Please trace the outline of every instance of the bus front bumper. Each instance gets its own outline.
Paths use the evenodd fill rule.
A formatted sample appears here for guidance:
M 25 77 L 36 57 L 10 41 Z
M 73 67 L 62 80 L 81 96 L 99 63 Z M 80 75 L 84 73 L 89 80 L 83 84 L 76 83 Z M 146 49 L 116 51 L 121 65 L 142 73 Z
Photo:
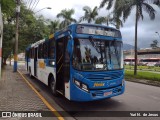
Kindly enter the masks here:
M 81 89 L 74 85 L 72 86 L 73 88 L 71 92 L 71 100 L 74 101 L 83 101 L 81 102 L 86 101 L 100 100 L 109 98 L 123 94 L 125 90 L 125 83 L 123 86 L 122 84 L 116 87 L 106 89 L 100 90 L 91 90 L 88 92 L 85 91 Z

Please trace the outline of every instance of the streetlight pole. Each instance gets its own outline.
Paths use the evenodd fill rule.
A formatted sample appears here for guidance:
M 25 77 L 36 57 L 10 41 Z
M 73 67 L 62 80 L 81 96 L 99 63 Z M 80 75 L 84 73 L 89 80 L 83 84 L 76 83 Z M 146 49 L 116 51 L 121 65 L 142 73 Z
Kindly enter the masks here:
M 17 72 L 17 68 L 18 54 L 17 56 L 18 52 L 18 39 L 19 33 L 18 35 L 19 27 L 19 20 L 20 6 L 20 0 L 16 0 L 17 4 L 16 2 L 17 5 L 16 10 L 16 35 L 15 44 L 14 57 L 14 66 L 13 71 L 16 72 Z
M 47 7 L 43 8 L 35 12 L 35 14 L 38 12 L 42 11 L 40 10 L 49 9 L 53 9 L 50 7 Z
M 0 6 L 0 81 L 1 79 L 1 74 L 2 60 L 2 44 L 3 30 L 3 23 L 2 18 L 1 7 L 1 3 Z

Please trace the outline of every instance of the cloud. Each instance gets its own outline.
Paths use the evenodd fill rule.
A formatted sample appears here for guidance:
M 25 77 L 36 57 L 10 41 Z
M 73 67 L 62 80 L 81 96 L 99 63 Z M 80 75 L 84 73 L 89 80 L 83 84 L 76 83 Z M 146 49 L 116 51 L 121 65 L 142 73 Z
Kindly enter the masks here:
M 160 37 L 157 36 L 155 32 L 157 31 L 160 32 L 160 22 L 159 24 L 160 16 L 160 9 L 154 6 L 154 7 L 156 11 L 156 16 L 154 20 L 150 20 L 149 15 L 144 11 L 143 10 L 144 19 L 142 20 L 140 19 L 138 23 L 138 46 L 142 48 L 150 47 L 150 45 L 152 42 L 152 41 L 156 39 L 159 40 L 159 44 L 160 42 Z M 135 33 L 135 9 L 133 9 L 131 14 L 128 18 L 124 24 L 124 25 L 125 26 L 120 29 L 121 30 L 124 41 L 124 42 L 129 44 L 134 45 Z
M 99 5 L 102 0 L 62 0 L 55 1 L 53 0 L 40 0 L 40 1 L 35 10 L 36 11 L 46 7 L 50 7 L 53 9 L 49 10 L 42 10 L 42 11 L 37 13 L 37 15 L 43 14 L 45 17 L 53 20 L 55 19 L 57 14 L 63 9 L 69 9 L 73 8 L 75 11 L 75 13 L 73 17 L 77 19 L 78 20 L 83 14 L 84 16 L 84 11 L 81 9 L 86 5 L 91 7 L 92 9 L 96 6 L 100 6 Z M 160 42 L 160 37 L 154 32 L 158 31 L 160 35 L 160 21 L 159 23 L 160 17 L 160 8 L 153 6 L 156 10 L 156 17 L 154 21 L 150 20 L 149 16 L 148 15 L 144 10 L 143 12 L 144 16 L 144 20 L 139 20 L 138 25 L 138 46 L 141 47 L 146 48 L 144 47 L 149 47 L 151 42 L 155 39 L 159 40 L 159 44 Z M 120 29 L 121 30 L 124 41 L 124 42 L 129 44 L 134 45 L 135 27 L 135 8 L 133 8 L 131 13 L 130 15 L 124 24 L 124 25 L 125 26 Z M 112 10 L 108 11 L 104 8 L 99 11 L 99 16 L 107 16 L 108 13 L 111 12 L 111 11 Z

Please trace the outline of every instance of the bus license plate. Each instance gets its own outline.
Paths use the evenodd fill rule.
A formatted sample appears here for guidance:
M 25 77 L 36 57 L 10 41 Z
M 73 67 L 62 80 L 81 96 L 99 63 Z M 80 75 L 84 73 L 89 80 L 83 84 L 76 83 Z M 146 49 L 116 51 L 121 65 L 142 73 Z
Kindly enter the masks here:
M 104 96 L 108 96 L 112 94 L 112 91 L 108 91 L 110 92 L 106 92 L 105 91 Z

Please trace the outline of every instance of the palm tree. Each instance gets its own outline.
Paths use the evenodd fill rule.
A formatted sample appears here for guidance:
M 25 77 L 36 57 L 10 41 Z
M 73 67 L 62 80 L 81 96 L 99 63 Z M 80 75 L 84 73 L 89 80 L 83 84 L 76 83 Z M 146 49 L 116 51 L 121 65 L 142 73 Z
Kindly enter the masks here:
M 61 18 L 60 17 L 64 19 L 61 23 L 60 26 L 60 28 L 63 28 L 67 26 L 72 23 L 75 23 L 76 21 L 76 19 L 72 18 L 72 16 L 75 12 L 74 9 L 67 9 L 69 10 L 65 9 L 64 10 L 60 10 L 62 11 L 58 14 L 57 13 L 57 18 Z
M 107 25 L 111 24 L 114 25 L 117 29 L 121 29 L 119 28 L 124 26 L 123 25 L 122 19 L 121 21 L 117 16 L 116 17 L 114 13 L 114 17 L 112 14 L 108 14 L 110 15 L 107 15 L 107 17 L 100 17 L 96 18 L 95 23 L 98 24 L 103 24 L 103 23 Z
M 109 21 L 108 17 L 104 17 L 100 16 L 102 17 L 97 17 L 95 21 L 96 24 L 103 24 L 103 23 L 107 25 L 109 25 Z
M 59 28 L 59 24 L 60 24 L 59 20 L 53 20 L 55 21 L 50 21 L 50 25 L 48 25 L 48 26 L 50 30 L 50 34 L 52 34 L 56 32 Z
M 123 20 L 125 21 L 129 16 L 134 7 L 136 8 L 135 29 L 135 62 L 134 71 L 134 75 L 137 75 L 137 33 L 138 21 L 141 17 L 143 21 L 143 10 L 144 10 L 148 13 L 151 20 L 154 20 L 155 16 L 155 10 L 149 3 L 155 4 L 156 5 L 160 5 L 159 0 L 151 0 L 153 1 L 147 0 L 116 0 L 115 4 L 114 5 L 114 12 L 117 16 L 119 19 L 123 14 Z M 105 5 L 106 3 L 107 5 L 107 9 L 110 9 L 113 5 L 113 0 L 102 0 L 101 5 L 100 3 L 100 7 L 104 7 Z
M 90 23 L 96 19 L 96 16 L 98 16 L 98 9 L 96 5 L 93 10 L 88 6 L 84 6 L 83 9 L 85 12 L 84 17 L 83 15 L 80 19 L 80 22 L 85 20 L 89 23 Z
M 160 7 L 160 0 L 154 0 L 156 1 L 152 2 Z
M 108 20 L 111 22 L 109 23 L 113 25 L 118 29 L 120 29 L 120 27 L 123 27 L 123 23 L 121 19 L 114 13 L 112 17 Z

